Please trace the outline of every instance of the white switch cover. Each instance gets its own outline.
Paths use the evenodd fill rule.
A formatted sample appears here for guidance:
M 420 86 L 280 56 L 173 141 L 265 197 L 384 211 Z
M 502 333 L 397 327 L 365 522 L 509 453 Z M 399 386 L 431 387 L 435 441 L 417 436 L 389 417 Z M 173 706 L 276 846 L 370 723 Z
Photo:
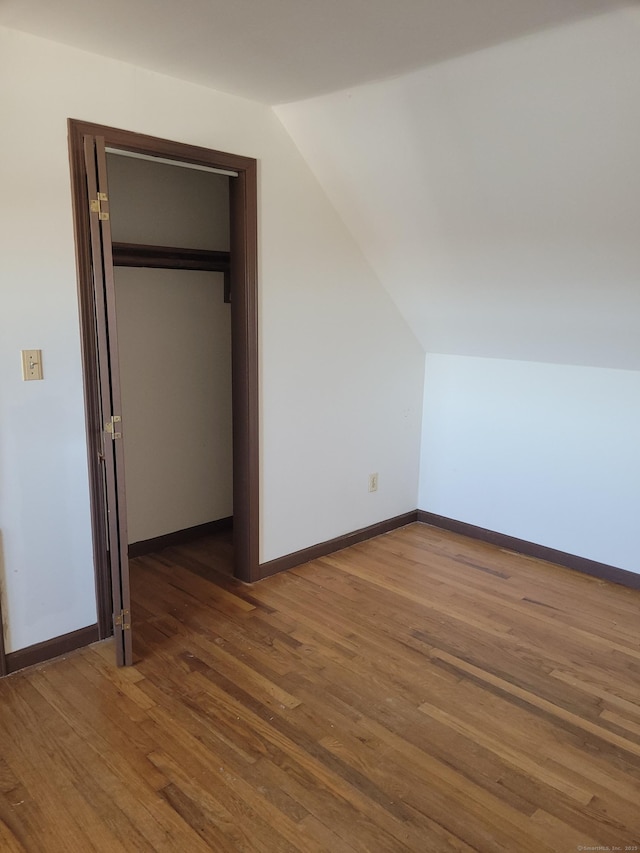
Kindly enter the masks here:
M 42 360 L 41 350 L 22 350 L 22 368 L 23 380 L 27 381 L 32 380 L 39 380 L 43 379 Z

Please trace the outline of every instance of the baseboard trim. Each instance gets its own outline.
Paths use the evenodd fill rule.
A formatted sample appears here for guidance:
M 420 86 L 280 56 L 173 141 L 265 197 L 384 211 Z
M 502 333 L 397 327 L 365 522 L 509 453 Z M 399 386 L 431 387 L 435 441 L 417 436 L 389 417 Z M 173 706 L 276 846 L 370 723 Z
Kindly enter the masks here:
M 5 625 L 2 610 L 2 601 L 0 596 L 0 677 L 7 675 L 7 665 L 4 641 L 4 633 Z
M 220 519 L 173 532 L 149 539 L 129 544 L 128 549 L 128 556 L 132 558 L 146 555 L 167 547 L 177 546 L 220 531 L 232 529 L 233 525 L 233 516 Z
M 375 537 L 415 522 L 417 518 L 416 510 L 388 519 L 335 538 L 261 564 L 260 565 L 260 580 L 275 574 L 303 564 L 315 559 L 331 554 L 358 543 Z
M 417 518 L 419 522 L 467 536 L 479 540 L 528 556 L 544 560 L 604 580 L 613 582 L 634 589 L 640 589 L 640 574 L 595 561 L 487 529 L 422 510 L 417 510 Z
M 13 673 L 26 667 L 41 663 L 60 656 L 97 641 L 99 637 L 97 623 L 86 627 L 10 653 L 6 654 L 6 666 L 7 674 Z
M 419 522 L 456 533 L 528 556 L 548 561 L 591 576 L 635 589 L 640 589 L 640 575 L 632 572 L 443 516 L 422 510 L 414 510 L 267 562 L 260 564 L 260 579 L 279 573 L 415 522 Z M 0 641 L 0 674 L 12 674 L 26 667 L 36 665 L 68 653 L 99 640 L 98 625 L 95 624 L 1 656 L 2 645 Z M 130 556 L 139 556 L 160 548 L 183 543 L 211 533 L 232 527 L 232 518 L 225 518 L 128 546 Z M 149 545 L 148 549 L 132 555 L 132 548 Z

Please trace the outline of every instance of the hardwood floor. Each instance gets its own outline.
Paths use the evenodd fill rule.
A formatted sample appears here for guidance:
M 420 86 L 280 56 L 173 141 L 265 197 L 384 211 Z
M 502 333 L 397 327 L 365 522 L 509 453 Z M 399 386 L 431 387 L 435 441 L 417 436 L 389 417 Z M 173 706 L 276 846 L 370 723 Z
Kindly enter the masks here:
M 0 851 L 271 851 L 506 851 L 513 853 L 599 849 L 632 851 L 640 848 L 640 593 L 419 524 L 413 525 L 247 587 L 228 575 L 229 544 L 209 540 L 132 561 L 135 668 L 116 670 L 109 641 L 0 681 Z

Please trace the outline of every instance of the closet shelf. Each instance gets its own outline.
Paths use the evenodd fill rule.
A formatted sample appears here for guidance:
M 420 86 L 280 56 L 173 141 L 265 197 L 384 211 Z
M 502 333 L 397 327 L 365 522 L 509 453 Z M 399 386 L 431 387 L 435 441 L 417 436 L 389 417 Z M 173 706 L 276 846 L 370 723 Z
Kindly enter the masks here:
M 228 273 L 230 266 L 230 253 L 225 251 L 207 250 L 117 242 L 113 242 L 112 246 L 113 262 L 115 266 L 141 267 L 173 269 L 216 271 Z

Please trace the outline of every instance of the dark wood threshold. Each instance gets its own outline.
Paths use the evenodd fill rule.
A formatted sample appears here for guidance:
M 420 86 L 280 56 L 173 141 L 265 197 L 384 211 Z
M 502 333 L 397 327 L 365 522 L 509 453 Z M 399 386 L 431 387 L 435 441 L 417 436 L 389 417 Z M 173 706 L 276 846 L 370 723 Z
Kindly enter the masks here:
M 640 589 L 640 574 L 595 561 L 487 529 L 422 510 L 417 510 L 417 520 L 422 523 L 454 532 L 528 556 L 544 560 L 604 580 L 610 581 L 634 589 Z
M 97 641 L 99 639 L 98 632 L 98 625 L 95 624 L 10 653 L 6 654 L 6 663 L 7 675 L 16 672 L 26 667 L 41 663 L 60 656 Z
M 417 512 L 416 510 L 391 518 L 352 532 L 261 564 L 260 565 L 260 579 L 267 577 L 341 550 L 348 547 L 407 525 L 417 520 Z
M 141 556 L 158 551 L 164 548 L 180 545 L 210 535 L 233 528 L 233 516 L 220 519 L 173 532 L 149 539 L 129 544 L 128 549 L 128 556 L 132 558 Z

